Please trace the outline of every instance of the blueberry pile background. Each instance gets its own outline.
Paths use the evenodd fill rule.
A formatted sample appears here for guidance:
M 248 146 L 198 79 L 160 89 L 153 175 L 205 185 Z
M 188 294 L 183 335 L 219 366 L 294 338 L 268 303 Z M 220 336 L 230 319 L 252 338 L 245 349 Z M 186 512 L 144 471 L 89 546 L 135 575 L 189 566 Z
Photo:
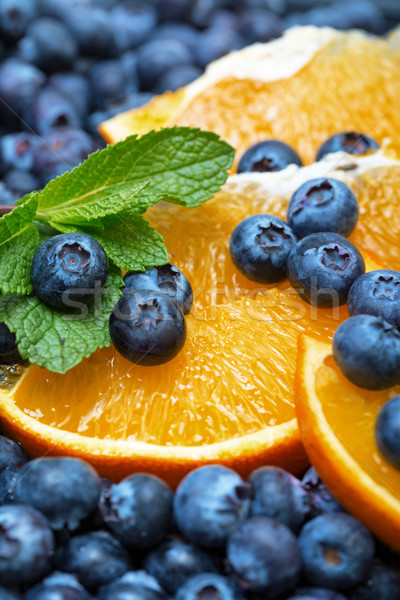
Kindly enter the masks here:
M 265 42 L 278 37 L 289 27 L 298 24 L 328 25 L 342 29 L 357 27 L 373 33 L 384 34 L 400 20 L 400 4 L 395 0 L 338 0 L 332 3 L 298 0 L 0 0 L 0 204 L 12 204 L 24 194 L 42 187 L 50 180 L 80 163 L 93 151 L 104 145 L 96 129 L 100 122 L 122 111 L 141 106 L 154 95 L 186 85 L 202 73 L 208 63 L 231 51 L 255 42 Z

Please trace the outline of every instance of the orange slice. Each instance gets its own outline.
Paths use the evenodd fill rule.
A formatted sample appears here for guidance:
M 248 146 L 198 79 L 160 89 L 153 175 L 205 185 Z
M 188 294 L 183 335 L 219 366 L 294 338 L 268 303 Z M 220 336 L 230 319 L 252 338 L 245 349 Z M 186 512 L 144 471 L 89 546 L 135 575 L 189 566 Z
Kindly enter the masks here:
M 381 539 L 396 550 L 400 551 L 400 471 L 391 466 L 381 455 L 375 442 L 374 425 L 380 407 L 390 398 L 400 393 L 400 387 L 381 392 L 369 392 L 350 383 L 339 370 L 333 358 L 331 344 L 308 336 L 301 336 L 299 343 L 298 361 L 295 381 L 296 409 L 302 439 L 309 457 L 326 484 L 342 505 L 362 521 Z
M 169 92 L 152 100 L 148 105 L 117 116 L 101 125 L 99 129 L 107 141 L 113 143 L 133 133 L 143 133 L 152 129 L 176 124 L 194 126 L 217 132 L 237 149 L 237 161 L 247 147 L 262 139 L 275 138 L 287 142 L 297 150 L 304 161 L 309 164 L 314 160 L 317 148 L 331 135 L 339 131 L 357 130 L 370 134 L 379 141 L 400 131 L 400 82 L 398 75 L 400 64 L 400 46 L 396 35 L 386 39 L 370 36 L 359 31 L 341 32 L 329 28 L 297 27 L 287 31 L 283 37 L 267 44 L 258 44 L 230 54 L 210 65 L 203 76 L 191 84 L 174 93 Z

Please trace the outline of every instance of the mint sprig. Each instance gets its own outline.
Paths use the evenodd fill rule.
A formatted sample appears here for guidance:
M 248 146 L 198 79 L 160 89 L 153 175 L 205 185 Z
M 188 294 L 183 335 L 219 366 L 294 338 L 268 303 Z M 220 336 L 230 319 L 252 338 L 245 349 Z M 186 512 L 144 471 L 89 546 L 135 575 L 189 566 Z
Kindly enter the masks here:
M 33 363 L 62 374 L 98 348 L 110 345 L 108 321 L 112 309 L 121 294 L 120 289 L 123 284 L 119 268 L 138 270 L 168 262 L 168 253 L 162 238 L 149 224 L 143 216 L 146 210 L 161 200 L 182 205 L 189 208 L 198 206 L 213 196 L 225 182 L 234 157 L 234 149 L 215 134 L 194 129 L 180 127 L 151 132 L 141 137 L 132 136 L 121 142 L 93 154 L 80 166 L 50 182 L 43 190 L 29 194 L 20 200 L 14 210 L 0 219 L 0 291 L 4 294 L 0 299 L 0 322 L 5 322 L 15 334 L 21 356 Z M 31 295 L 30 268 L 33 256 L 40 242 L 52 232 L 87 232 L 101 243 L 111 263 L 110 273 L 100 298 L 91 305 L 86 315 L 66 314 L 47 307 L 36 297 Z

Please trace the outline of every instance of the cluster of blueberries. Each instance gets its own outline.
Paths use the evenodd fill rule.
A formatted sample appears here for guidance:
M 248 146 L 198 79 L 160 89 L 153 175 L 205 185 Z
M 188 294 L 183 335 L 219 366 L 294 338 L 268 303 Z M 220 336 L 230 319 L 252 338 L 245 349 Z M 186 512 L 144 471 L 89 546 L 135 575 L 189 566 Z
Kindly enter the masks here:
M 310 3 L 305 1 L 302 12 L 293 13 L 290 2 L 282 0 L 0 0 L 0 204 L 11 204 L 28 192 L 40 188 L 53 178 L 81 163 L 90 153 L 103 146 L 96 129 L 100 122 L 122 111 L 137 107 L 149 101 L 153 94 L 176 89 L 189 83 L 200 75 L 208 63 L 231 51 L 255 42 L 265 42 L 280 36 L 286 28 L 296 24 L 329 25 L 343 29 L 358 27 L 377 34 L 387 31 L 393 23 L 372 0 L 335 0 L 331 5 L 308 10 Z
M 0 600 L 166 600 L 174 598 L 179 600 L 329 600 L 395 600 L 400 597 L 400 555 L 375 540 L 367 528 L 343 509 L 324 486 L 314 469 L 310 467 L 301 481 L 281 468 L 269 466 L 256 469 L 245 482 L 235 471 L 220 465 L 203 466 L 187 475 L 174 493 L 164 481 L 150 474 L 140 473 L 129 476 L 117 484 L 99 477 L 93 468 L 78 458 L 42 458 L 29 461 L 18 444 L 0 435 Z
M 358 218 L 358 205 L 355 195 L 347 185 L 338 180 L 327 177 L 307 181 L 296 190 L 290 200 L 287 211 L 287 223 L 274 216 L 262 214 L 249 217 L 237 225 L 230 238 L 230 251 L 233 262 L 246 277 L 262 284 L 274 283 L 288 277 L 290 282 L 303 299 L 314 305 L 324 307 L 337 307 L 346 303 L 350 317 L 339 326 L 333 339 L 333 353 L 339 367 L 349 380 L 360 387 L 371 390 L 384 390 L 400 384 L 400 271 L 381 269 L 366 273 L 363 257 L 357 248 L 345 238 L 353 232 Z M 292 148 L 278 141 L 268 141 L 255 144 L 243 156 L 238 167 L 238 172 L 278 171 L 291 164 L 301 165 L 301 161 Z M 400 397 L 396 396 L 383 406 L 378 416 L 375 433 L 378 446 L 385 458 L 400 469 Z M 356 132 L 347 132 L 334 135 L 323 144 L 316 155 L 318 161 L 331 152 L 344 151 L 358 156 L 379 147 L 372 138 Z

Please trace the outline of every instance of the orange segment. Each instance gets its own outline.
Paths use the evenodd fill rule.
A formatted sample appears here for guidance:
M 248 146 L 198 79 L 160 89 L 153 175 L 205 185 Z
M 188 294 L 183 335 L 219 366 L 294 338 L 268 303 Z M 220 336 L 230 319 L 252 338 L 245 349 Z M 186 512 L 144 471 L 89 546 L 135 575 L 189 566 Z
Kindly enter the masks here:
M 295 382 L 296 410 L 302 439 L 309 457 L 326 484 L 343 506 L 360 519 L 381 539 L 395 549 L 400 551 L 400 471 L 392 467 L 379 453 L 374 436 L 374 425 L 380 407 L 390 398 L 400 393 L 400 386 L 384 392 L 370 392 L 357 387 L 348 381 L 339 370 L 333 358 L 331 344 L 321 341 L 309 336 L 300 336 L 298 359 Z
M 164 103 L 157 99 L 147 106 L 116 117 L 102 124 L 100 130 L 103 136 L 113 143 L 133 133 L 148 131 L 155 126 L 188 125 L 216 132 L 237 149 L 236 162 L 249 145 L 266 138 L 277 138 L 293 146 L 306 163 L 311 163 L 321 143 L 338 131 L 357 130 L 370 134 L 380 142 L 400 129 L 400 82 L 398 75 L 400 64 L 400 48 L 394 36 L 390 41 L 357 32 L 338 32 L 327 28 L 299 27 L 288 31 L 280 40 L 247 48 L 223 58 L 212 64 L 202 77 L 173 96 L 167 95 Z

